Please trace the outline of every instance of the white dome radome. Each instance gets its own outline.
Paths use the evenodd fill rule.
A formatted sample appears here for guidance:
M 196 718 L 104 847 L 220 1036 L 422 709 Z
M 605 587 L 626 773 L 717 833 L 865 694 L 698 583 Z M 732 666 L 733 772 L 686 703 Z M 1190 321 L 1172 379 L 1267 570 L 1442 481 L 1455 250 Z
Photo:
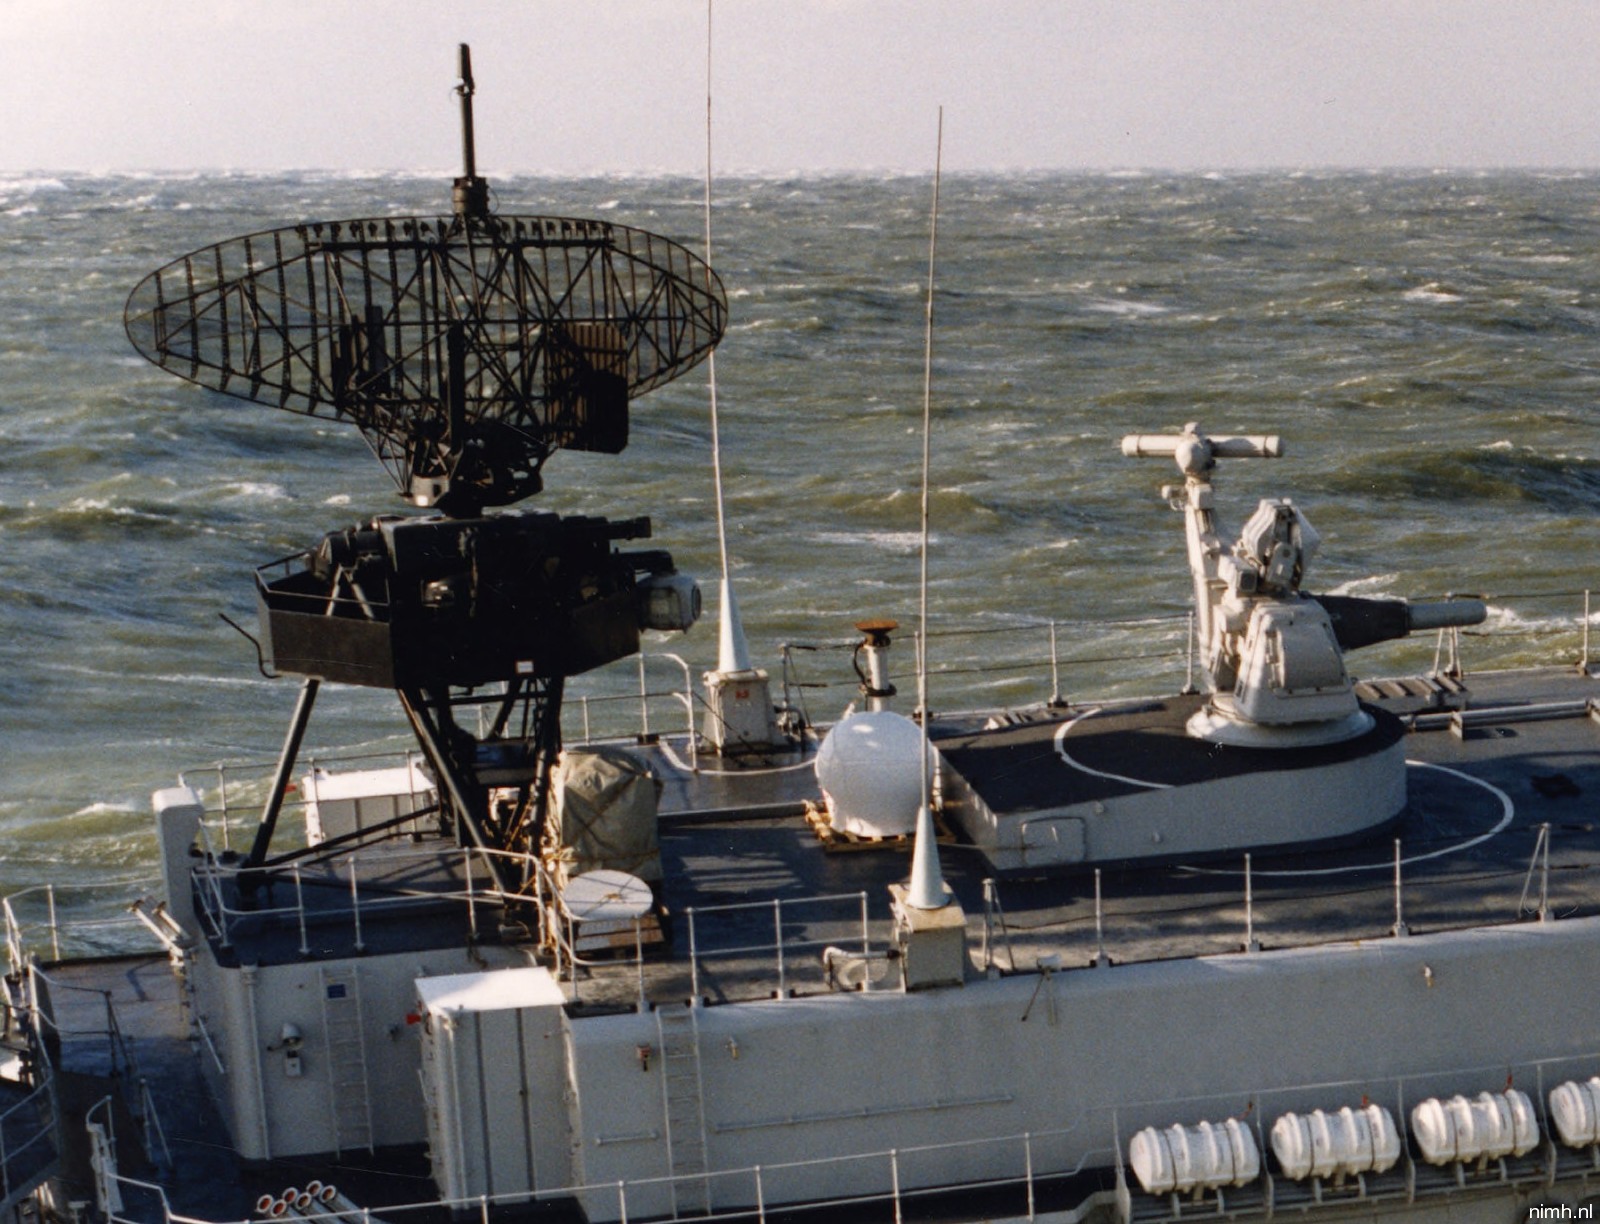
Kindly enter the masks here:
M 830 822 L 836 830 L 864 837 L 898 837 L 912 834 L 924 792 L 922 730 L 906 716 L 888 711 L 855 713 L 840 721 L 825 736 L 815 760 L 816 775 L 828 807 Z M 927 773 L 931 779 L 931 757 Z

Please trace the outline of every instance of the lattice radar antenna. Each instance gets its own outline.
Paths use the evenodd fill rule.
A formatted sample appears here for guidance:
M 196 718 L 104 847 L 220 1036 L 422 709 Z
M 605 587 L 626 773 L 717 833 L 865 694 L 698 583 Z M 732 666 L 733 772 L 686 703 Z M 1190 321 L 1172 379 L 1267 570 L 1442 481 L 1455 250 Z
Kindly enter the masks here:
M 347 421 L 358 427 L 407 500 L 459 516 L 510 504 L 540 491 L 540 466 L 558 447 L 618 454 L 628 441 L 628 401 L 695 366 L 710 353 L 726 328 L 726 296 L 713 270 L 684 247 L 658 235 L 606 222 L 547 216 L 497 216 L 489 211 L 488 183 L 476 174 L 471 109 L 474 88 L 468 51 L 462 47 L 460 86 L 465 174 L 454 183 L 452 216 L 371 218 L 296 225 L 230 239 L 178 258 L 147 276 L 131 293 L 125 314 L 126 333 L 139 352 L 161 368 L 216 391 L 309 416 Z
M 326 536 L 313 549 L 257 570 L 257 590 L 266 656 L 277 671 L 306 677 L 248 868 L 272 869 L 268 844 L 320 681 L 395 688 L 436 778 L 445 825 L 486 850 L 536 849 L 556 753 L 563 679 L 638 651 L 642 629 L 687 629 L 700 614 L 699 590 L 663 550 L 617 551 L 614 542 L 649 536 L 650 522 L 524 513 L 483 516 L 538 492 L 543 463 L 559 448 L 618 454 L 628 443 L 628 402 L 706 359 L 726 329 L 726 300 L 720 281 L 705 262 L 674 241 L 627 226 L 561 217 L 495 215 L 475 166 L 470 53 L 461 46 L 459 82 L 465 173 L 455 180 L 451 216 L 371 218 L 295 225 L 223 241 L 175 260 L 142 279 L 129 296 L 124 322 L 134 347 L 160 367 L 214 391 L 313 417 L 347 421 L 359 429 L 408 502 L 437 512 L 423 517 L 383 516 Z M 453 715 L 462 704 L 493 706 L 471 733 Z M 521 887 L 501 858 L 490 862 L 508 892 Z

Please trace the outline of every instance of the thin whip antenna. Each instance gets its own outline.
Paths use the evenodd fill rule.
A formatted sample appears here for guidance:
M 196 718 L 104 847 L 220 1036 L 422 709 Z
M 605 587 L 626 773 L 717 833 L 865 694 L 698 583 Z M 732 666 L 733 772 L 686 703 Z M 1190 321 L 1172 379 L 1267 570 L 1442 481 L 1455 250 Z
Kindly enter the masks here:
M 931 447 L 931 401 L 935 268 L 940 190 L 942 171 L 942 106 L 938 112 L 938 125 L 932 207 L 931 212 L 925 318 L 922 424 L 922 472 L 920 520 L 919 634 L 917 648 L 918 707 L 921 713 L 926 758 L 928 741 L 927 669 L 926 652 L 928 625 L 929 496 Z M 923 803 L 927 802 L 925 769 Z
M 929 910 L 941 908 L 948 903 L 939 866 L 930 795 L 930 776 L 934 765 L 929 726 L 931 719 L 928 705 L 926 649 L 928 634 L 929 500 L 931 456 L 931 405 L 933 314 L 939 197 L 942 174 L 942 143 L 943 107 L 938 108 L 938 130 L 930 227 L 927 289 L 925 307 L 921 509 L 920 513 L 921 559 L 919 589 L 919 629 L 916 654 L 918 706 L 921 735 L 921 801 L 917 815 L 912 868 L 905 902 L 916 909 Z
M 720 585 L 719 672 L 726 673 L 751 670 L 748 650 L 732 588 L 728 550 L 721 455 L 719 409 L 714 350 L 707 359 L 713 478 L 721 581 Z M 713 98 L 712 50 L 713 0 L 706 0 L 706 147 L 704 189 L 704 259 L 709 272 L 712 262 Z

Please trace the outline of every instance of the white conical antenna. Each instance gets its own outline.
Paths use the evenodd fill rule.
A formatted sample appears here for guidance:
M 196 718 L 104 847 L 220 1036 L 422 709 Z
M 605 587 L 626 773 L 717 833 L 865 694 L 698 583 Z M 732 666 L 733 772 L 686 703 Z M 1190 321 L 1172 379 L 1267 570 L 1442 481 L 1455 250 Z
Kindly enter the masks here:
M 726 566 L 726 550 L 724 545 L 724 567 L 719 589 L 720 610 L 718 671 L 724 674 L 751 671 L 752 666 L 736 599 Z M 718 504 L 720 522 L 721 504 L 719 487 Z
M 751 671 L 749 651 L 731 582 L 725 518 L 715 354 L 714 348 L 707 357 L 714 492 L 721 577 L 719 589 L 719 672 L 724 674 Z M 707 0 L 706 71 L 706 155 L 704 189 L 704 260 L 709 271 L 712 260 L 712 0 Z
M 905 903 L 914 908 L 928 910 L 941 908 L 948 903 L 950 897 L 946 893 L 938 858 L 936 834 L 929 805 L 925 801 L 918 811 L 911 872 Z
M 919 628 L 916 659 L 922 759 L 922 795 L 917 820 L 911 878 L 905 903 L 919 909 L 938 909 L 948 902 L 938 860 L 937 845 L 932 817 L 929 780 L 933 766 L 933 755 L 930 741 L 926 651 L 928 614 L 929 498 L 931 445 L 931 392 L 934 277 L 939 196 L 942 168 L 942 106 L 938 114 L 938 132 L 930 231 L 928 281 L 925 310 L 925 331 L 921 514 L 921 564 L 919 588 Z

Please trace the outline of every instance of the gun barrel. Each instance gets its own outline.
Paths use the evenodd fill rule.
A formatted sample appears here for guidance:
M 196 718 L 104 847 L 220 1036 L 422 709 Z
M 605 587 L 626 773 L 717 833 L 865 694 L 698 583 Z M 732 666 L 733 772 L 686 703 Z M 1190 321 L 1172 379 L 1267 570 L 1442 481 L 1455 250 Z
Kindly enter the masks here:
M 1450 627 L 1460 627 L 1482 624 L 1487 618 L 1487 607 L 1484 601 L 1472 597 L 1441 601 L 1407 603 L 1407 616 L 1409 629 L 1414 632 Z

